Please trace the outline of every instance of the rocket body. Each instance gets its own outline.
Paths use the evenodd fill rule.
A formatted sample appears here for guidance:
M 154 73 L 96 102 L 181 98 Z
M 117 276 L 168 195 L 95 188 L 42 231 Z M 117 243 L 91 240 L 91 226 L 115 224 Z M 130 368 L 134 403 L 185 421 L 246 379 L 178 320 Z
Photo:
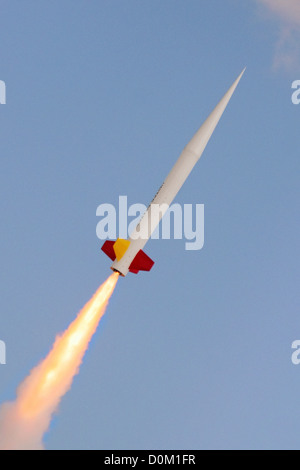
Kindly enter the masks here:
M 174 166 L 170 172 L 140 221 L 130 236 L 122 255 L 117 257 L 111 267 L 112 270 L 119 272 L 122 276 L 126 276 L 132 266 L 137 268 L 139 267 L 134 265 L 134 260 L 141 255 L 143 248 L 155 230 L 157 226 L 185 182 L 203 153 L 228 104 L 245 70 L 244 70 L 236 80 L 204 123 L 198 131 L 186 146 Z M 133 269 L 133 273 L 140 269 Z

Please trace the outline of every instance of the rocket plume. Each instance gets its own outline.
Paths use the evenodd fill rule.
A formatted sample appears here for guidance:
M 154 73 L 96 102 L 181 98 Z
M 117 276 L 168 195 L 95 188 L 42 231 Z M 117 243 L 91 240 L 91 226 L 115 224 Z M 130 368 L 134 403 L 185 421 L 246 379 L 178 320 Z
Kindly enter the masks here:
M 2 406 L 0 412 L 0 450 L 43 450 L 43 436 L 49 428 L 53 414 L 57 409 L 62 398 L 70 390 L 74 377 L 78 374 L 84 355 L 101 319 L 104 314 L 109 300 L 115 288 L 119 275 L 114 272 L 98 290 L 90 301 L 85 306 L 76 319 L 62 335 L 58 336 L 50 353 L 30 374 L 19 387 L 16 401 L 12 403 L 7 403 Z

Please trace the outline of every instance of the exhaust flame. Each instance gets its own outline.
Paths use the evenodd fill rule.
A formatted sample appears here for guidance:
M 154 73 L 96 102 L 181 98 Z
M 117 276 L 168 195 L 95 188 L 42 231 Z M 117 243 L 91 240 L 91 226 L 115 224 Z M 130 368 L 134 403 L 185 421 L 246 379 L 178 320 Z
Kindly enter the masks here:
M 98 290 L 91 300 L 85 306 L 76 319 L 62 335 L 57 337 L 52 350 L 49 354 L 30 374 L 19 387 L 16 401 L 12 403 L 7 403 L 2 406 L 0 412 L 0 450 L 33 450 L 43 449 L 42 439 L 45 433 L 49 428 L 53 414 L 55 413 L 62 398 L 70 389 L 74 378 L 79 371 L 84 355 L 101 319 L 104 314 L 109 300 L 115 288 L 119 275 L 114 272 Z

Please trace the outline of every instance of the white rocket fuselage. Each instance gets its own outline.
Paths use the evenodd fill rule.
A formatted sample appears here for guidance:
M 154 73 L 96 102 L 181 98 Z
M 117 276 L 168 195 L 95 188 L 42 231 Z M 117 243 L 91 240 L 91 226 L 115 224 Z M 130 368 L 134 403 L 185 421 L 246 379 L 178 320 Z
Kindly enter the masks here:
M 214 131 L 226 108 L 235 90 L 245 71 L 245 68 L 243 71 L 227 92 L 211 114 L 184 149 L 179 158 L 172 169 L 137 226 L 129 238 L 130 244 L 124 255 L 118 262 L 117 258 L 112 265 L 111 269 L 118 272 L 123 276 L 127 275 L 131 264 L 140 250 L 142 250 L 171 204 L 196 164 L 202 155 Z

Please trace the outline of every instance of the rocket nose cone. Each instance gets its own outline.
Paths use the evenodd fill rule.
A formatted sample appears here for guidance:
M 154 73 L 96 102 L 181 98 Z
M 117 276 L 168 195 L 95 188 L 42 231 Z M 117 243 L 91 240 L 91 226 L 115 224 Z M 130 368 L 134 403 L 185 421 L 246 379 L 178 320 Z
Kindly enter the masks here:
M 238 84 L 241 79 L 243 76 L 245 72 L 247 67 L 245 67 L 242 71 L 240 75 L 238 77 L 235 83 Z
M 195 154 L 196 158 L 199 159 L 203 152 L 215 129 L 225 110 L 238 85 L 246 69 L 244 69 L 232 85 L 212 112 L 199 130 L 187 145 L 186 148 Z
M 240 81 L 244 74 L 246 70 L 246 67 L 245 67 L 235 81 L 231 87 L 229 91 L 233 89 L 234 90 L 235 90 Z

